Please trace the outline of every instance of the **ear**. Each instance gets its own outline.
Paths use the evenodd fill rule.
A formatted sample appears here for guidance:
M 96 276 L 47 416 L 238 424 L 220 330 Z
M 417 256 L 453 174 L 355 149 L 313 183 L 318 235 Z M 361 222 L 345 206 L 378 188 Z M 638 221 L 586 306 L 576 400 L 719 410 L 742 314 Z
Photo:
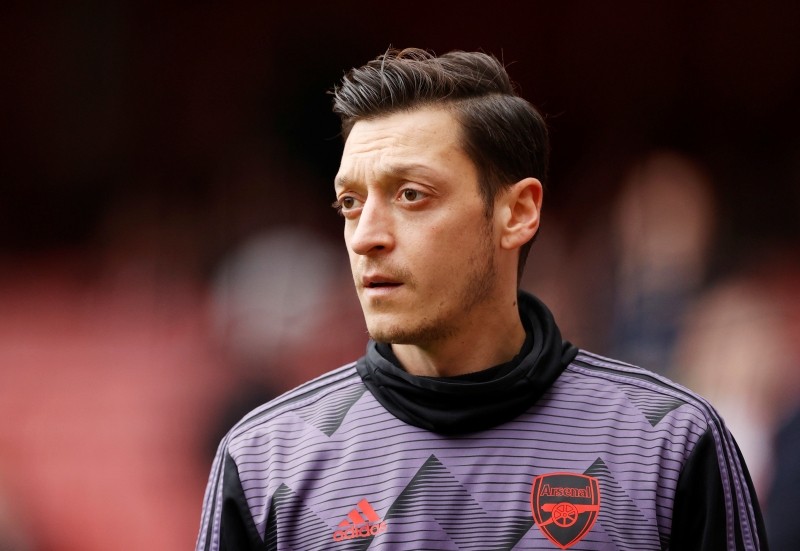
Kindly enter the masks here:
M 495 209 L 500 216 L 500 244 L 503 249 L 510 250 L 520 247 L 534 237 L 538 230 L 543 196 L 543 190 L 541 182 L 535 178 L 526 178 L 514 184 L 499 196 Z

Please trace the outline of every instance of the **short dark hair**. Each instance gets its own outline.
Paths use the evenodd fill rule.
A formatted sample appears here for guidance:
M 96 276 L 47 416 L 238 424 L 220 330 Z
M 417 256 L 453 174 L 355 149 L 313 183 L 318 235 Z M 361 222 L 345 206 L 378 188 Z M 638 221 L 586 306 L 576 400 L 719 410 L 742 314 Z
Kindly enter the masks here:
M 449 109 L 462 127 L 462 148 L 476 165 L 487 216 L 492 214 L 495 199 L 500 191 L 526 177 L 535 177 L 544 183 L 547 175 L 549 152 L 549 140 L 545 121 L 535 107 L 518 95 L 502 63 L 493 56 L 479 52 L 454 51 L 438 56 L 421 49 L 410 48 L 401 50 L 392 49 L 361 67 L 351 69 L 334 89 L 333 111 L 340 117 L 342 137 L 346 140 L 355 122 L 425 107 L 438 106 Z M 520 279 L 533 239 L 520 248 L 518 273 Z

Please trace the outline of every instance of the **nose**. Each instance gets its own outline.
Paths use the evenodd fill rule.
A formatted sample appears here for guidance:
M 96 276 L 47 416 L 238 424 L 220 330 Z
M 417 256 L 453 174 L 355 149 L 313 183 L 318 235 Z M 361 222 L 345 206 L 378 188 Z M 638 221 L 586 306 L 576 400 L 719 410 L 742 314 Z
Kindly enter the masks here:
M 346 224 L 346 232 L 349 236 L 349 247 L 353 253 L 360 255 L 369 255 L 387 251 L 392 249 L 395 243 L 394 239 L 393 228 L 389 206 L 382 204 L 379 197 L 368 197 L 365 202 L 358 217 L 350 222 L 349 228 Z

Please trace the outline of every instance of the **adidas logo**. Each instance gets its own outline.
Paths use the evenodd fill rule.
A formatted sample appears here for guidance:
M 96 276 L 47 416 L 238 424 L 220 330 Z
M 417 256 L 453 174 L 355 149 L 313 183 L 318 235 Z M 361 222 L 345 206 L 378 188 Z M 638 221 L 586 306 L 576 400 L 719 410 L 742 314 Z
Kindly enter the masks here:
M 352 540 L 350 539 L 373 537 L 386 531 L 387 527 L 386 522 L 382 520 L 366 499 L 362 499 L 352 511 L 348 514 L 346 518 L 339 523 L 339 528 L 333 533 L 333 540 L 335 541 Z

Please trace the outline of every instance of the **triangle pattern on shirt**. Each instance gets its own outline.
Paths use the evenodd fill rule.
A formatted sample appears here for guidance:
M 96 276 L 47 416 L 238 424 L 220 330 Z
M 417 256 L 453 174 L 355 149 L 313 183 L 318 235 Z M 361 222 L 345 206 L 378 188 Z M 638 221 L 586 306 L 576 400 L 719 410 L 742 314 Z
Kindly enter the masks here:
M 316 428 L 329 437 L 333 435 L 341 425 L 345 417 L 350 409 L 366 391 L 366 386 L 359 384 L 338 392 L 331 393 L 321 397 L 318 401 L 298 409 L 294 412 L 307 423 Z
M 598 458 L 583 474 L 597 478 L 600 485 L 600 509 L 598 517 L 598 522 L 615 543 L 620 551 L 636 551 L 642 549 L 663 548 L 663 543 L 656 527 L 656 522 L 647 518 L 636 505 L 634 501 L 625 490 L 615 479 L 611 471 L 602 459 Z M 609 514 L 614 510 L 614 515 Z
M 314 549 L 322 550 L 327 548 L 313 545 L 323 541 L 323 545 L 327 545 L 330 538 L 330 529 L 325 522 L 306 506 L 300 498 L 285 484 L 281 484 L 272 497 L 266 530 L 265 547 L 268 551 L 278 551 L 278 537 L 281 537 L 281 548 L 286 548 L 287 544 L 290 549 L 302 549 L 310 551 Z M 279 530 L 278 526 L 289 526 L 300 527 L 290 531 Z M 293 520 L 287 523 L 287 517 Z
M 659 424 L 667 414 L 686 403 L 679 399 L 666 395 L 657 395 L 649 390 L 630 385 L 623 385 L 619 388 L 644 415 L 653 427 Z
M 431 526 L 436 523 L 459 550 L 511 550 L 534 525 L 532 516 L 502 520 L 483 509 L 464 487 L 435 456 L 431 455 L 394 502 L 385 517 L 392 527 L 390 531 L 402 530 L 405 525 L 412 530 L 424 525 Z M 420 549 L 439 548 L 441 535 L 433 532 L 419 531 L 420 540 L 414 543 Z M 486 537 L 487 530 L 491 532 L 491 538 Z

